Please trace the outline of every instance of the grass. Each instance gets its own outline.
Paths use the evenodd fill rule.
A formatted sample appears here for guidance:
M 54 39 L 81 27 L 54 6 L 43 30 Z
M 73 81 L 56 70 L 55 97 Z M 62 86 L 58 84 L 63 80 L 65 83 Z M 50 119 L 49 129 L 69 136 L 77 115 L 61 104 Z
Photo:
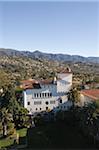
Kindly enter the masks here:
M 0 148 L 8 147 L 12 145 L 13 145 L 14 141 L 14 138 L 8 137 L 4 138 L 1 138 L 0 141 Z M 25 137 L 27 133 L 27 128 L 25 128 L 17 130 L 17 133 L 19 133 L 19 139 L 22 139 L 20 140 L 19 140 L 19 144 L 23 144 L 26 142 L 24 141 L 25 139 Z M 23 138 L 24 140 L 22 140 Z
M 82 136 L 83 135 L 79 132 L 77 128 L 73 126 L 69 126 L 61 122 L 59 123 L 52 123 L 45 125 L 47 126 L 42 126 L 30 129 L 28 129 L 27 136 L 28 144 L 28 148 L 37 149 L 45 148 L 46 149 L 52 149 L 50 148 L 59 149 L 65 149 L 69 148 L 72 149 L 76 148 L 74 149 L 80 148 L 78 149 L 85 148 L 89 148 L 87 149 L 95 148 L 93 142 Z
M 13 144 L 14 141 L 15 140 L 8 137 L 6 138 L 0 139 L 0 148 L 8 147 Z
M 19 133 L 19 137 L 25 137 L 27 133 L 27 128 L 25 128 L 17 130 L 17 133 Z

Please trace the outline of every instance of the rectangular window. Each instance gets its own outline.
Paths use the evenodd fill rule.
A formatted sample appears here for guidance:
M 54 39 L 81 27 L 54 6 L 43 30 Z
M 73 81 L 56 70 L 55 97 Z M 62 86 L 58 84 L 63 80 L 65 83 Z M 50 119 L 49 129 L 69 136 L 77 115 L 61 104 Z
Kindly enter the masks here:
M 36 98 L 36 93 L 34 93 L 34 98 Z
M 60 99 L 60 103 L 62 103 L 62 99 Z
M 42 97 L 44 97 L 44 93 L 42 93 Z
M 41 101 L 34 101 L 34 105 L 40 105 L 41 103 Z
M 34 93 L 33 98 L 40 98 L 41 97 L 41 93 Z
M 42 97 L 40 92 L 40 99 Z
M 50 94 L 48 92 L 48 97 L 50 97 Z
M 55 101 L 50 101 L 50 104 L 55 104 Z
M 37 99 L 38 97 L 38 92 L 36 95 Z
M 47 94 L 48 93 L 45 93 L 45 98 Z
M 50 93 L 50 97 L 52 97 L 52 93 Z
M 30 102 L 27 102 L 28 105 L 30 105 Z
M 48 110 L 48 107 L 46 107 L 46 110 Z

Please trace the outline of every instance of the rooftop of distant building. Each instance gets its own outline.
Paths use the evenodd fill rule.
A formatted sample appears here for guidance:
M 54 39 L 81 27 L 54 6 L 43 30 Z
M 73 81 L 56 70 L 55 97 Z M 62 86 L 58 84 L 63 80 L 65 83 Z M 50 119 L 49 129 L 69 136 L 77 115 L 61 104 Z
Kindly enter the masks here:
M 81 93 L 82 94 L 91 98 L 94 100 L 98 100 L 99 98 L 99 89 L 91 89 L 89 90 L 82 90 Z

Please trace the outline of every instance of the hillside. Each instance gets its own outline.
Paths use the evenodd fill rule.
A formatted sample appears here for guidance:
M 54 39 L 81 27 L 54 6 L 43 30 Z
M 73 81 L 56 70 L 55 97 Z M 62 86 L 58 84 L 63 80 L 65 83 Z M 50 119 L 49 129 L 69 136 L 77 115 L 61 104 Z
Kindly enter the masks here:
M 31 52 L 29 51 L 20 51 L 9 49 L 2 49 L 1 47 L 0 51 L 0 55 L 3 56 L 5 55 L 10 56 L 24 56 L 30 58 L 36 59 L 36 58 L 38 59 L 39 58 L 51 60 L 54 60 L 62 62 L 69 62 L 67 61 L 75 63 L 76 62 L 91 63 L 91 62 L 94 63 L 99 63 L 99 57 L 85 57 L 77 55 L 73 55 L 61 54 L 57 54 L 45 53 L 38 51 Z
M 62 61 L 62 58 L 64 58 L 63 54 L 56 54 L 58 55 L 52 54 L 47 54 L 36 51 L 32 53 L 27 51 L 27 52 L 22 51 L 18 51 L 7 49 L 0 49 L 0 79 L 4 78 L 3 77 L 2 73 L 6 73 L 8 79 L 9 77 L 12 83 L 13 82 L 17 83 L 18 80 L 18 82 L 21 80 L 31 78 L 36 78 L 34 79 L 42 78 L 46 79 L 47 78 L 53 78 L 53 77 L 57 71 L 58 70 L 61 68 L 65 68 L 69 65 L 73 72 L 73 80 L 80 82 L 82 82 L 82 80 L 92 80 L 95 78 L 99 78 L 99 63 L 87 62 L 81 62 L 81 59 L 77 62 L 72 61 L 68 59 L 64 61 Z M 61 59 L 59 62 L 58 59 Z M 54 59 L 54 55 L 56 59 Z M 97 58 L 98 60 L 98 57 Z

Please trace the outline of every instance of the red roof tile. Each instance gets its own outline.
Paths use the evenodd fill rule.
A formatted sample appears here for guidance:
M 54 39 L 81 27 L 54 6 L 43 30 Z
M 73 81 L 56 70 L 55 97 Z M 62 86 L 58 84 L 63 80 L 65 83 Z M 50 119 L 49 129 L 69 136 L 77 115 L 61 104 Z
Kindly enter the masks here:
M 27 79 L 29 80 L 25 80 L 21 81 L 21 84 L 32 83 L 38 83 L 38 81 L 34 79 Z
M 28 80 L 24 80 L 20 82 L 20 87 L 23 89 L 31 89 L 40 87 L 40 86 L 38 81 L 34 79 L 30 79 Z
M 39 80 L 39 83 L 44 84 L 52 84 L 53 82 L 53 80 L 50 80 L 47 79 L 43 80 Z
M 20 88 L 25 89 L 23 90 L 28 89 L 40 88 L 40 84 L 52 84 L 54 82 L 51 80 L 46 79 L 44 80 L 38 80 L 38 81 L 34 79 L 30 79 L 28 80 L 24 80 L 20 82 Z
M 87 96 L 95 100 L 99 99 L 99 89 L 93 89 L 89 90 L 82 90 L 81 92 L 82 94 Z

